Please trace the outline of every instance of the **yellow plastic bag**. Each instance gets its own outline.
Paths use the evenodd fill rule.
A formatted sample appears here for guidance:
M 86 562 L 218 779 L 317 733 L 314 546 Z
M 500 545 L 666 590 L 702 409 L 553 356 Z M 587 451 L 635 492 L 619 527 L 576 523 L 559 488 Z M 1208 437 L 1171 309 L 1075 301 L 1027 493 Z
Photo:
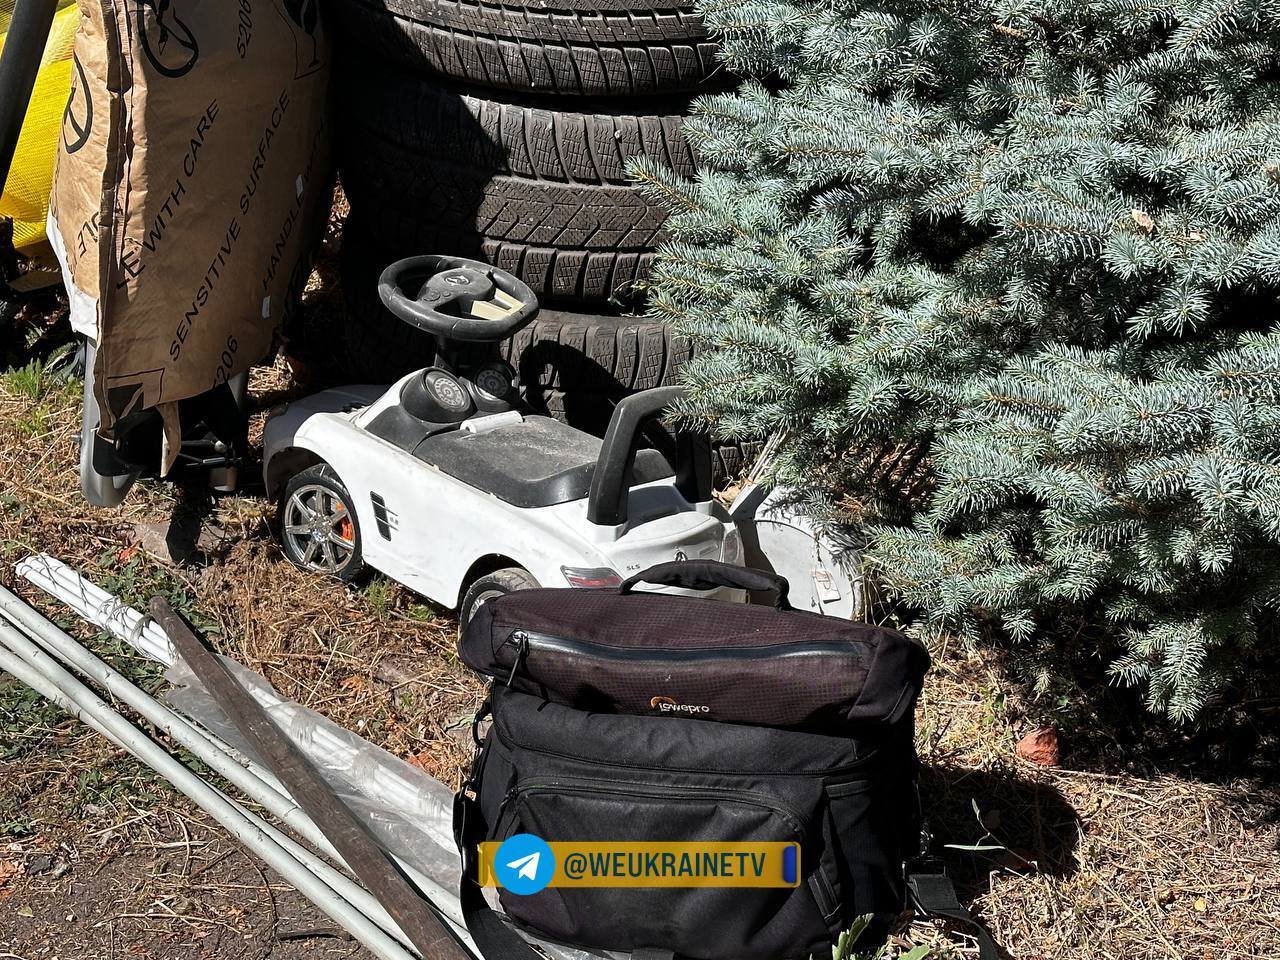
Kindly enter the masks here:
M 14 247 L 24 253 L 43 244 L 46 238 L 45 229 L 53 173 L 64 110 L 69 96 L 73 66 L 72 49 L 79 16 L 74 0 L 61 0 L 44 53 L 4 191 L 0 198 L 0 216 L 14 220 Z M 0 0 L 0 51 L 4 44 L 16 0 Z

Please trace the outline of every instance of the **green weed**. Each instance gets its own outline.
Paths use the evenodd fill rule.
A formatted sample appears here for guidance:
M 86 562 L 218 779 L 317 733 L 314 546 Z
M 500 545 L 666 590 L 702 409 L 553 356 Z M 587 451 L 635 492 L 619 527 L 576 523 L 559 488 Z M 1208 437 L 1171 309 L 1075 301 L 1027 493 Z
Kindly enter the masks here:
M 6 819 L 0 819 L 0 839 L 17 840 L 31 836 L 37 831 L 35 825 L 30 819 L 21 817 Z
M 53 727 L 66 717 L 61 710 L 51 704 L 26 685 L 14 680 L 7 682 L 0 680 L 0 762 L 9 761 L 39 747 Z
M 394 583 L 387 578 L 379 575 L 374 577 L 363 590 L 364 596 L 370 607 L 380 619 L 386 619 L 391 609 L 394 593 Z
M 20 397 L 33 401 L 39 401 L 45 394 L 48 388 L 48 382 L 44 375 L 44 363 L 38 359 L 34 359 L 24 366 L 11 369 L 0 376 L 8 390 Z
M 413 620 L 424 623 L 431 623 L 435 621 L 437 617 L 435 612 L 429 605 L 423 604 L 412 604 L 408 610 L 408 617 Z
M 840 934 L 832 950 L 832 960 L 892 960 L 926 960 L 930 955 L 929 947 L 921 946 L 915 947 L 905 953 L 891 955 L 887 944 L 873 952 L 855 951 L 854 946 L 871 924 L 873 918 L 868 915 L 856 919 L 849 929 Z
M 36 403 L 12 421 L 15 431 L 24 438 L 30 439 L 42 436 L 49 432 L 53 411 L 46 403 Z

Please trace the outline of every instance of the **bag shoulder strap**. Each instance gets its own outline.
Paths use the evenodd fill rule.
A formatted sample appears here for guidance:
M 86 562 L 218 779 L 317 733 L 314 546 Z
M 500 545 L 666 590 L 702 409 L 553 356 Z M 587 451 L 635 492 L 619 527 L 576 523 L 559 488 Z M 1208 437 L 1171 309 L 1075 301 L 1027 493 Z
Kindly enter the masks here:
M 454 831 L 462 861 L 462 873 L 460 889 L 460 905 L 465 924 L 473 939 L 480 955 L 485 960 L 544 960 L 541 954 L 525 941 L 489 906 L 478 880 L 479 862 L 479 843 L 482 839 L 483 826 L 476 799 L 468 795 L 466 785 L 455 795 L 454 810 Z
M 976 939 L 980 960 L 999 960 L 1000 954 L 997 945 L 989 932 L 969 911 L 959 900 L 953 882 L 946 874 L 939 872 L 921 872 L 910 874 L 907 878 L 907 885 L 910 902 L 918 917 L 948 919 L 966 926 Z

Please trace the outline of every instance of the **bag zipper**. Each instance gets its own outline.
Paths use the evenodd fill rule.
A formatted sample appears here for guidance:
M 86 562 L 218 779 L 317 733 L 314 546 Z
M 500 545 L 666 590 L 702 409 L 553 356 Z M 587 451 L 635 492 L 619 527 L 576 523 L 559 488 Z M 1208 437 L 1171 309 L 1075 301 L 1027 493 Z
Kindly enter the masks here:
M 593 781 L 567 777 L 552 780 L 533 778 L 517 782 L 508 789 L 499 805 L 495 822 L 498 837 L 505 835 L 501 829 L 509 812 L 514 812 L 514 801 L 540 792 L 616 796 L 634 795 L 670 801 L 674 792 L 658 785 L 630 783 L 616 787 L 605 787 Z M 787 822 L 795 832 L 796 842 L 803 846 L 807 833 L 802 817 L 792 806 L 750 791 L 704 786 L 682 786 L 677 796 L 697 795 L 706 800 L 726 800 L 771 811 Z M 824 921 L 829 921 L 840 905 L 820 861 L 810 873 L 809 887 Z
M 566 777 L 553 779 L 531 779 L 518 781 L 509 788 L 499 806 L 496 820 L 501 823 L 509 804 L 521 796 L 539 792 L 557 792 L 617 796 L 634 795 L 669 801 L 676 797 L 694 794 L 709 800 L 728 800 L 773 811 L 787 821 L 795 829 L 797 842 L 803 843 L 806 833 L 802 817 L 794 807 L 751 791 L 705 786 L 683 786 L 676 792 L 657 784 L 629 783 L 613 787 L 603 786 L 594 781 Z
M 517 653 L 511 672 L 513 677 L 516 668 L 528 653 L 539 649 L 581 656 L 623 661 L 685 661 L 754 659 L 766 656 L 772 658 L 819 656 L 848 654 L 855 641 L 809 641 L 751 646 L 717 646 L 659 650 L 617 647 L 517 629 L 501 646 L 515 646 Z
M 516 645 L 516 654 L 513 660 L 511 668 L 506 680 L 506 687 L 511 686 L 520 667 L 528 654 L 530 645 L 530 635 L 523 631 L 515 631 L 506 643 Z
M 879 757 L 879 750 L 875 749 L 851 762 L 840 766 L 809 771 L 787 771 L 765 770 L 737 771 L 712 768 L 662 768 L 671 772 L 696 773 L 712 773 L 731 776 L 754 775 L 812 777 L 822 777 L 837 776 L 856 771 L 873 763 Z M 501 723 L 495 710 L 493 716 L 494 726 L 501 734 L 506 743 L 531 753 L 563 759 L 578 763 L 588 763 L 625 769 L 651 771 L 655 769 L 652 765 L 630 763 L 601 759 L 586 760 L 576 755 L 529 745 L 514 736 L 510 728 Z

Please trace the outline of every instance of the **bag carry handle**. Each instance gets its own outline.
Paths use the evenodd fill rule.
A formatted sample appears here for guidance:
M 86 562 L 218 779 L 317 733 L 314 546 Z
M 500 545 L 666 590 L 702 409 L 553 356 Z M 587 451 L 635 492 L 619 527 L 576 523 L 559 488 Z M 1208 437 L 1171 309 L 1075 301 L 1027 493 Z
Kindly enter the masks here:
M 678 560 L 655 565 L 624 580 L 619 587 L 619 594 L 631 594 L 638 583 L 646 583 L 695 590 L 710 590 L 723 587 L 753 591 L 771 591 L 775 593 L 775 607 L 780 610 L 792 610 L 788 598 L 789 584 L 785 577 L 764 571 L 711 560 Z

